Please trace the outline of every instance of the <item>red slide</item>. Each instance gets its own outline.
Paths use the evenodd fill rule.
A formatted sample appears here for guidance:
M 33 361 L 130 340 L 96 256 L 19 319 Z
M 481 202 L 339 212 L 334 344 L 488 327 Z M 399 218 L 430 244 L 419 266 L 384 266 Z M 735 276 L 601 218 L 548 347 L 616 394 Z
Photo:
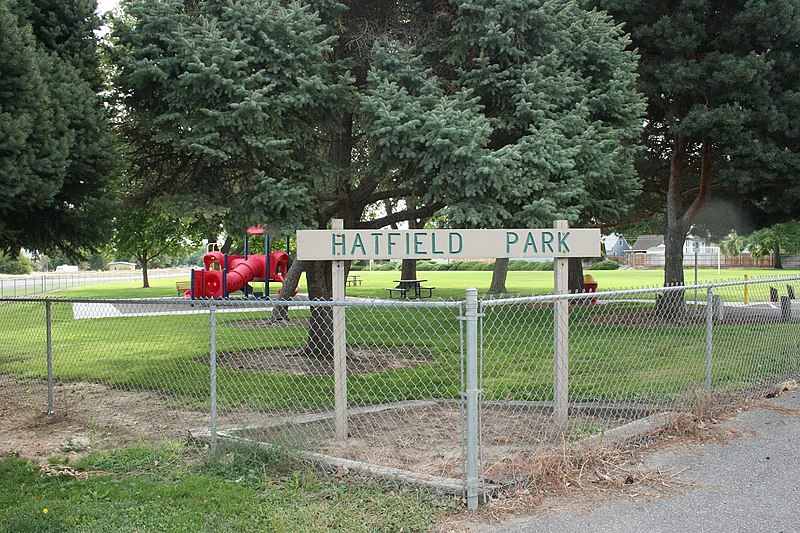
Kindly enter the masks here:
M 254 254 L 245 259 L 240 255 L 229 255 L 226 285 L 227 294 L 223 294 L 222 271 L 225 259 L 221 252 L 215 251 L 204 255 L 205 270 L 197 270 L 193 271 L 194 298 L 222 298 L 243 288 L 251 281 L 264 281 L 268 273 L 270 282 L 283 283 L 288 269 L 288 255 L 281 251 L 275 251 L 270 254 L 270 273 L 267 272 L 266 257 L 260 254 Z M 190 297 L 188 291 L 186 296 Z
M 227 274 L 226 287 L 228 294 L 241 290 L 246 284 L 255 279 L 263 279 L 266 271 L 266 259 L 264 255 L 253 255 L 245 259 L 240 256 L 229 256 L 229 270 Z M 223 254 L 217 252 L 211 252 L 204 257 L 207 270 L 197 270 L 193 272 L 194 298 L 224 298 L 222 283 L 222 271 L 207 269 L 213 263 L 222 264 L 219 260 Z

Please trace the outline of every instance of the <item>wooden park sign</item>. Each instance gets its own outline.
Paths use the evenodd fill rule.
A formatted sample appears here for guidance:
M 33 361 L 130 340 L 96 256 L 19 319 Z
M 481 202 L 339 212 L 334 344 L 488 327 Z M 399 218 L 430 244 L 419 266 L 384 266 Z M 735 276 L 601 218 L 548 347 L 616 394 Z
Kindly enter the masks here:
M 601 255 L 601 234 L 599 229 L 569 228 L 565 220 L 555 221 L 553 229 L 462 229 L 426 230 L 344 230 L 342 219 L 333 219 L 331 230 L 297 230 L 297 259 L 302 260 L 332 260 L 334 383 L 334 417 L 336 438 L 343 441 L 348 437 L 345 305 L 345 262 L 349 260 L 390 259 L 414 259 L 418 260 L 496 258 L 554 258 L 554 293 L 563 295 L 568 293 L 568 261 L 570 257 L 597 257 Z M 569 324 L 568 301 L 562 298 L 554 301 L 554 417 L 558 427 L 565 428 L 568 411 L 568 334 Z M 477 434 L 477 395 L 473 394 L 467 401 L 467 434 Z M 477 387 L 476 373 L 468 371 L 478 368 L 474 349 L 472 356 L 467 352 L 467 392 Z M 467 288 L 467 309 L 471 303 L 477 308 L 477 290 Z M 478 462 L 468 460 L 469 465 Z M 471 455 L 468 444 L 467 455 Z
M 421 260 L 493 258 L 532 258 L 597 257 L 601 255 L 601 235 L 599 229 L 554 228 L 550 229 L 461 229 L 427 230 L 302 230 L 297 232 L 297 258 L 303 260 L 417 259 Z

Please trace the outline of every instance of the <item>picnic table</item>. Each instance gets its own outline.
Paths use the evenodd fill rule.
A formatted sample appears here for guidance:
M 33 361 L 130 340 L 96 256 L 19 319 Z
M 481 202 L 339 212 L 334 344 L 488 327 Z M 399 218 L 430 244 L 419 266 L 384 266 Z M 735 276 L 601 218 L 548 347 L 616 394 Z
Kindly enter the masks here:
M 417 298 L 432 297 L 432 291 L 436 288 L 422 286 L 422 283 L 429 281 L 426 279 L 402 279 L 393 281 L 399 285 L 397 287 L 384 289 L 389 291 L 390 298 L 394 297 L 395 293 L 400 297 L 407 298 L 405 297 Z M 428 295 L 424 295 L 426 290 Z
M 348 286 L 352 286 L 361 285 L 361 284 L 363 280 L 360 276 L 356 275 L 348 275 L 347 279 L 346 280 L 346 285 Z

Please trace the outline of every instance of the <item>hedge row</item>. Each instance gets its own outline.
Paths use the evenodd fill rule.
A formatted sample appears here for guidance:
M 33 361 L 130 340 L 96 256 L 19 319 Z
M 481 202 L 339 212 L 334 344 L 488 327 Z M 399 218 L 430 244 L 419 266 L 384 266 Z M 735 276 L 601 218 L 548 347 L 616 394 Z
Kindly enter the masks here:
M 474 261 L 464 261 L 448 263 L 437 263 L 429 261 L 418 261 L 417 266 L 417 271 L 492 271 L 494 267 L 494 263 L 489 263 Z M 508 271 L 551 271 L 554 269 L 553 262 L 536 262 L 520 260 L 509 260 Z M 373 265 L 372 271 L 399 271 L 401 267 L 401 262 L 388 262 L 390 263 Z M 354 261 L 351 265 L 351 271 L 356 271 L 369 270 L 369 266 L 368 262 L 360 261 Z

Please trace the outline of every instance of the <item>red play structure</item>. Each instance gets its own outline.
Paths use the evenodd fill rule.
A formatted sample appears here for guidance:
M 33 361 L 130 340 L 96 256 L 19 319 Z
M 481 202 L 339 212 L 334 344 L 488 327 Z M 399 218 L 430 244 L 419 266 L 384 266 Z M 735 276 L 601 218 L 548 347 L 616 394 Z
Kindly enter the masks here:
M 250 227 L 245 238 L 245 244 L 244 255 L 230 255 L 217 251 L 210 251 L 203 256 L 205 270 L 192 270 L 191 287 L 186 293 L 186 297 L 193 299 L 208 298 L 227 298 L 230 294 L 242 290 L 247 297 L 250 282 L 265 282 L 265 294 L 268 298 L 270 282 L 283 283 L 288 269 L 289 255 L 283 251 L 272 251 L 268 256 L 263 254 L 248 254 L 248 235 L 260 235 L 265 233 L 262 227 Z M 269 237 L 265 236 L 265 249 L 269 251 Z

